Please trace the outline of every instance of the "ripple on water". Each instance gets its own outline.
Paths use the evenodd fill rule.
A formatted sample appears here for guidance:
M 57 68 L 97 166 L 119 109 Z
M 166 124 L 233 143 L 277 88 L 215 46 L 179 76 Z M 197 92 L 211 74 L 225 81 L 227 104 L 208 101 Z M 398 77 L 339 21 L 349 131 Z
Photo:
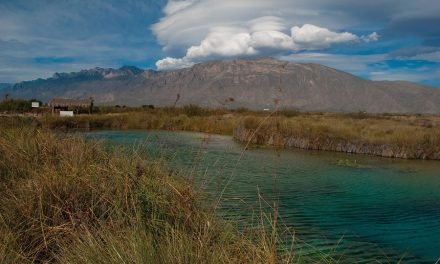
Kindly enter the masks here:
M 279 221 L 284 227 L 293 229 L 295 235 L 294 247 L 296 252 L 306 255 L 316 254 L 317 251 L 343 255 L 347 263 L 395 263 L 400 260 L 404 263 L 434 263 L 440 256 L 440 161 L 410 161 L 389 159 L 369 156 L 299 150 L 279 151 L 264 148 L 250 149 L 242 156 L 242 146 L 233 141 L 230 137 L 218 136 L 210 136 L 207 142 L 205 134 L 191 133 L 152 132 L 132 131 L 105 131 L 97 133 L 87 133 L 86 136 L 108 139 L 111 144 L 131 144 L 144 141 L 151 151 L 172 153 L 169 165 L 178 168 L 193 168 L 195 155 L 202 153 L 198 162 L 199 180 L 204 183 L 206 189 L 214 199 L 223 191 L 225 183 L 230 182 L 224 192 L 219 213 L 227 218 L 238 220 L 245 226 L 255 217 L 259 215 L 260 205 L 265 213 L 270 213 L 275 189 L 278 202 Z M 292 233 L 286 233 L 286 242 L 292 242 Z M 203 145 L 204 149 L 200 152 L 201 141 L 205 141 Z

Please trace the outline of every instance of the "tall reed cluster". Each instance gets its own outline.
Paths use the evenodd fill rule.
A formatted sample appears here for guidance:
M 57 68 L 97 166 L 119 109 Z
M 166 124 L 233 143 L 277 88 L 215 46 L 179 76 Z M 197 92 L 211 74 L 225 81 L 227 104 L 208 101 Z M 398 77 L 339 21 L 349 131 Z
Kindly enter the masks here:
M 239 140 L 248 141 L 252 134 L 252 143 L 320 150 L 339 151 L 344 152 L 369 154 L 390 157 L 426 159 L 440 159 L 440 118 L 436 116 L 426 117 L 410 116 L 360 115 L 324 114 L 326 115 L 301 115 L 289 118 L 285 117 L 273 116 L 263 122 L 263 117 L 251 116 L 243 118 L 240 124 L 235 130 L 234 136 Z
M 109 150 L 103 147 L 101 143 L 67 135 L 62 135 L 25 125 L 13 128 L 0 125 L 0 201 L 0 263 L 271 263 L 290 263 L 295 261 L 292 254 L 273 250 L 275 237 L 264 231 L 238 231 L 234 225 L 216 217 L 213 211 L 200 202 L 203 197 L 188 180 L 167 170 L 161 161 L 148 159 L 141 154 L 129 151 Z

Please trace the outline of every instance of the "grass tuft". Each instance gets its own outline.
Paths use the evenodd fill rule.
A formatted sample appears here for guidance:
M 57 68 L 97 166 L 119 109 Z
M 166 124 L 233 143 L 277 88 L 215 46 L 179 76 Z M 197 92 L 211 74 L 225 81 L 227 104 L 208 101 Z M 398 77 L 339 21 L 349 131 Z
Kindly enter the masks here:
M 0 220 L 0 262 L 5 263 L 266 263 L 270 260 L 282 263 L 292 263 L 290 252 L 278 253 L 275 257 L 271 246 L 273 242 L 266 239 L 265 228 L 255 229 L 251 231 L 239 231 L 232 223 L 219 219 L 212 210 L 202 203 L 203 197 L 187 179 L 166 169 L 161 161 L 147 159 L 139 154 L 105 149 L 100 142 L 88 141 L 78 137 L 58 134 L 29 126 L 18 128 L 1 128 L 0 133 Z

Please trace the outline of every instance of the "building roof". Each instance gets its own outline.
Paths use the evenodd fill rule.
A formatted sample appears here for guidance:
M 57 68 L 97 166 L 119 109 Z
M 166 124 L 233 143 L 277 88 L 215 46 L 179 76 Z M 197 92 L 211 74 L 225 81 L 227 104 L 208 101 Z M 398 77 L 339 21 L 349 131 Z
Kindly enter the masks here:
M 73 99 L 59 98 L 55 98 L 50 101 L 49 101 L 48 105 L 51 107 L 90 107 L 93 102 L 93 100 L 92 98 L 86 99 Z

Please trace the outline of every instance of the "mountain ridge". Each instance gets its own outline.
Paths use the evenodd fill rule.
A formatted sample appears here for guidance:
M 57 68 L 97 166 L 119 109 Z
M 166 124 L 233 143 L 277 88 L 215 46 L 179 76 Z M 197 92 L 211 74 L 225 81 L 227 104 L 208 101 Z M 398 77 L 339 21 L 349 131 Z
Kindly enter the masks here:
M 53 97 L 86 98 L 93 96 L 98 104 L 152 105 L 163 106 L 195 104 L 208 107 L 226 107 L 230 108 L 245 107 L 255 110 L 281 108 L 294 108 L 305 111 L 355 112 L 362 111 L 376 113 L 380 112 L 401 113 L 427 113 L 440 114 L 440 90 L 415 83 L 400 81 L 370 81 L 330 67 L 312 63 L 294 63 L 268 58 L 246 59 L 214 61 L 197 64 L 189 68 L 170 71 L 143 70 L 133 66 L 125 66 L 118 69 L 96 68 L 69 73 L 56 73 L 50 78 L 18 83 L 8 90 L 13 97 L 36 98 L 47 101 Z
M 0 83 L 0 90 L 3 89 L 11 88 L 13 85 L 14 84 L 6 83 Z

